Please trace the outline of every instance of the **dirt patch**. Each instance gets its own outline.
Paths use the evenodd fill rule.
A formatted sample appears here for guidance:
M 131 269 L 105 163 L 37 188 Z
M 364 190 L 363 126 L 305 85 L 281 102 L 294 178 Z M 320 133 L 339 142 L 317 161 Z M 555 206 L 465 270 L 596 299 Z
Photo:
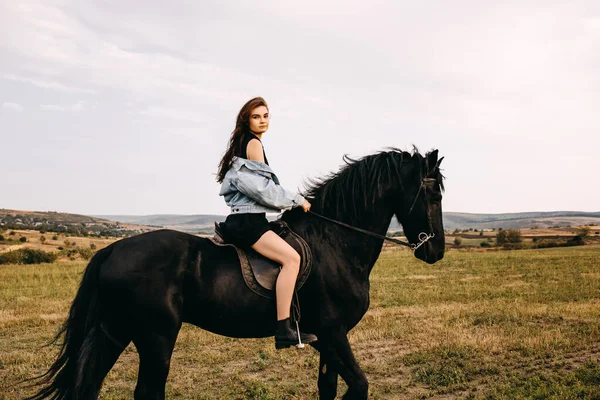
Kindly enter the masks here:
M 600 273 L 595 272 L 593 273 L 581 273 L 582 278 L 583 277 L 596 279 L 600 279 Z
M 518 287 L 529 286 L 530 284 L 526 282 L 521 280 L 517 280 L 517 281 L 510 282 L 503 285 L 501 286 L 506 287 Z
M 63 320 L 65 319 L 67 315 L 62 313 L 52 313 L 50 314 L 40 314 L 40 318 L 43 320 L 48 321 Z
M 435 279 L 438 277 L 434 275 L 413 275 L 411 276 L 407 276 L 406 279 L 413 280 L 424 280 Z

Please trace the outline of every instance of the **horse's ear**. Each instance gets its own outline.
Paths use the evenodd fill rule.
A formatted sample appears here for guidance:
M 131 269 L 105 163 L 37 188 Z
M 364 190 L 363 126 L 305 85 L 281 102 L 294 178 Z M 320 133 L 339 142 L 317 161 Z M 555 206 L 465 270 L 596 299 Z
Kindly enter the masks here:
M 436 149 L 428 154 L 427 157 L 427 166 L 429 167 L 434 166 L 437 164 L 438 160 L 437 161 L 438 154 L 438 150 Z M 433 171 L 435 169 L 431 169 L 427 172 Z
M 441 163 L 444 158 L 445 157 L 443 157 L 439 159 L 436 164 L 435 170 L 439 169 L 439 167 Z

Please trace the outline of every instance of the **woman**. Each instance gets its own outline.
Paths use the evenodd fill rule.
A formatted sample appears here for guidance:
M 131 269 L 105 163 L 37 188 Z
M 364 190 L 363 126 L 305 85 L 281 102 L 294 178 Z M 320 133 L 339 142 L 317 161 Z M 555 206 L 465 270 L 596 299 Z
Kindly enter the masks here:
M 264 99 L 258 97 L 248 101 L 241 109 L 238 115 L 235 128 L 230 137 L 228 148 L 219 165 L 217 181 L 222 184 L 220 193 L 231 208 L 231 213 L 221 225 L 225 240 L 241 247 L 250 247 L 264 256 L 279 263 L 282 267 L 276 283 L 277 327 L 275 337 L 275 345 L 277 349 L 286 348 L 299 343 L 298 332 L 291 328 L 290 315 L 290 308 L 300 263 L 300 256 L 294 249 L 270 229 L 266 216 L 267 212 L 278 212 L 300 206 L 306 213 L 312 205 L 303 197 L 280 186 L 278 179 L 270 167 L 261 141 L 263 134 L 268 130 L 270 117 L 268 107 Z M 310 343 L 317 340 L 316 336 L 299 332 L 301 343 Z

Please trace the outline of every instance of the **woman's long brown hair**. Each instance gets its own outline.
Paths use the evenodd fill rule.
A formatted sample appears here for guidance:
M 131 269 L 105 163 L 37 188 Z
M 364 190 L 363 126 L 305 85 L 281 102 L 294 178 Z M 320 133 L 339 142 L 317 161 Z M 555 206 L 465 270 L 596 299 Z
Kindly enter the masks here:
M 266 101 L 261 97 L 257 97 L 248 101 L 241 109 L 237 117 L 235 128 L 230 137 L 228 148 L 220 162 L 216 179 L 218 183 L 222 183 L 226 174 L 230 167 L 235 154 L 240 154 L 244 134 L 249 132 L 249 121 L 252 110 L 263 105 L 268 108 Z

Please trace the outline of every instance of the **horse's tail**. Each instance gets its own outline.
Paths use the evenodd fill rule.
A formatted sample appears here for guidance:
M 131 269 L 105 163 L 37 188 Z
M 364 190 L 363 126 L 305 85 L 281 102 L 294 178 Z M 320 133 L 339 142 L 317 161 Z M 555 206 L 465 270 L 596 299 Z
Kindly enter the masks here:
M 99 313 L 98 292 L 98 286 L 100 267 L 112 252 L 112 245 L 97 252 L 90 261 L 85 271 L 75 298 L 71 306 L 69 314 L 59 332 L 51 343 L 55 343 L 63 336 L 59 356 L 46 373 L 33 379 L 38 381 L 35 385 L 45 385 L 37 393 L 27 399 L 34 400 L 49 398 L 58 400 L 65 399 L 81 399 L 90 397 L 90 390 L 95 390 L 94 377 L 99 359 L 102 355 L 106 341 L 101 332 Z

